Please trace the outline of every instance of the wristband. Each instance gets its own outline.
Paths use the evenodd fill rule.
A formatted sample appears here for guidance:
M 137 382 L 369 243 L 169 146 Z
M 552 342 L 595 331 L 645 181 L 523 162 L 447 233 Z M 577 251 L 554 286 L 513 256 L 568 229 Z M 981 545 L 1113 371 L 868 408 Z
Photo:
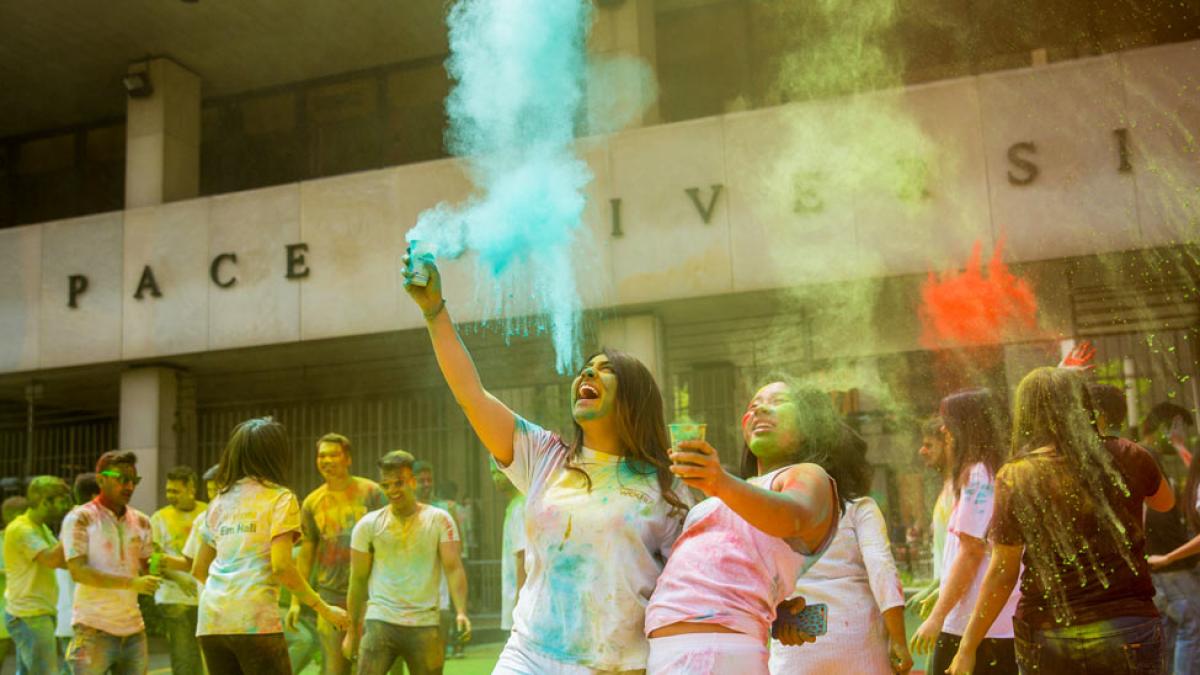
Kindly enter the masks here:
M 444 310 L 446 306 L 446 302 L 443 297 L 439 304 L 435 309 L 430 312 L 422 312 L 427 321 L 435 318 Z

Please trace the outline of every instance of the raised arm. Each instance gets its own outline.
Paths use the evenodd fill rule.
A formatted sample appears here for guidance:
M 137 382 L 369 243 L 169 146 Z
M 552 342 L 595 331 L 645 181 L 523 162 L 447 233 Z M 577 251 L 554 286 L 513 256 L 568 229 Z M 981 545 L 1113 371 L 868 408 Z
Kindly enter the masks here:
M 716 450 L 705 441 L 684 441 L 671 451 L 672 471 L 687 484 L 700 490 L 709 496 L 716 496 L 745 520 L 766 534 L 783 538 L 800 539 L 810 551 L 816 549 L 827 537 L 831 527 L 836 527 L 837 513 L 834 502 L 835 496 L 828 476 L 815 464 L 801 464 L 782 472 L 775 480 L 774 489 L 760 488 L 727 473 L 722 467 Z
M 513 435 L 515 427 L 514 412 L 483 388 L 476 368 L 451 319 L 442 294 L 440 274 L 435 265 L 428 261 L 429 279 L 427 286 L 412 285 L 410 265 L 405 265 L 405 289 L 424 315 L 437 362 L 445 380 L 455 399 L 464 412 L 474 431 L 490 454 L 503 466 L 509 465 L 513 457 Z

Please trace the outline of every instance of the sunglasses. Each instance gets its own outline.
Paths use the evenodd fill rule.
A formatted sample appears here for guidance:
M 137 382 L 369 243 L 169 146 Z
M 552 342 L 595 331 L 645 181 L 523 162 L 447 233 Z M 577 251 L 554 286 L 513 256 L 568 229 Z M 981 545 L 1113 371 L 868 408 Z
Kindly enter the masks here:
M 103 470 L 105 471 L 100 471 L 98 475 L 115 479 L 125 484 L 130 484 L 137 486 L 142 480 L 140 476 L 126 476 L 117 471 L 109 470 Z

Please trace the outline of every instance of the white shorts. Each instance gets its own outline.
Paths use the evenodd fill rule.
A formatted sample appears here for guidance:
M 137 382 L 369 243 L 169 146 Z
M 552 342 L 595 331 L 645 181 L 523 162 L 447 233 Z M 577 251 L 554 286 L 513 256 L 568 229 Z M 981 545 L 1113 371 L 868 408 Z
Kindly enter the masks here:
M 521 641 L 518 635 L 514 632 L 510 636 L 503 649 L 493 670 L 491 675 L 643 675 L 646 670 L 600 670 L 580 665 L 559 662 L 538 653 L 531 649 Z
M 650 639 L 647 675 L 768 675 L 768 647 L 753 636 L 733 633 L 693 633 Z

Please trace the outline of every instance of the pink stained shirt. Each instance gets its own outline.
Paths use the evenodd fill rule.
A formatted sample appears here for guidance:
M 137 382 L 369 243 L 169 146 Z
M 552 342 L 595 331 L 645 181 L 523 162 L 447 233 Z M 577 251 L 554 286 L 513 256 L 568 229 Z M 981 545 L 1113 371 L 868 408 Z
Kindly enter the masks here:
M 798 577 L 818 560 L 837 531 L 836 516 L 824 541 L 816 551 L 807 552 L 801 543 L 766 534 L 749 523 L 716 497 L 705 500 L 690 510 L 682 532 L 658 581 L 646 611 L 645 629 L 647 636 L 656 629 L 680 622 L 711 623 L 767 641 L 778 604 L 791 596 Z M 789 466 L 749 480 L 750 484 L 769 489 L 775 478 Z

